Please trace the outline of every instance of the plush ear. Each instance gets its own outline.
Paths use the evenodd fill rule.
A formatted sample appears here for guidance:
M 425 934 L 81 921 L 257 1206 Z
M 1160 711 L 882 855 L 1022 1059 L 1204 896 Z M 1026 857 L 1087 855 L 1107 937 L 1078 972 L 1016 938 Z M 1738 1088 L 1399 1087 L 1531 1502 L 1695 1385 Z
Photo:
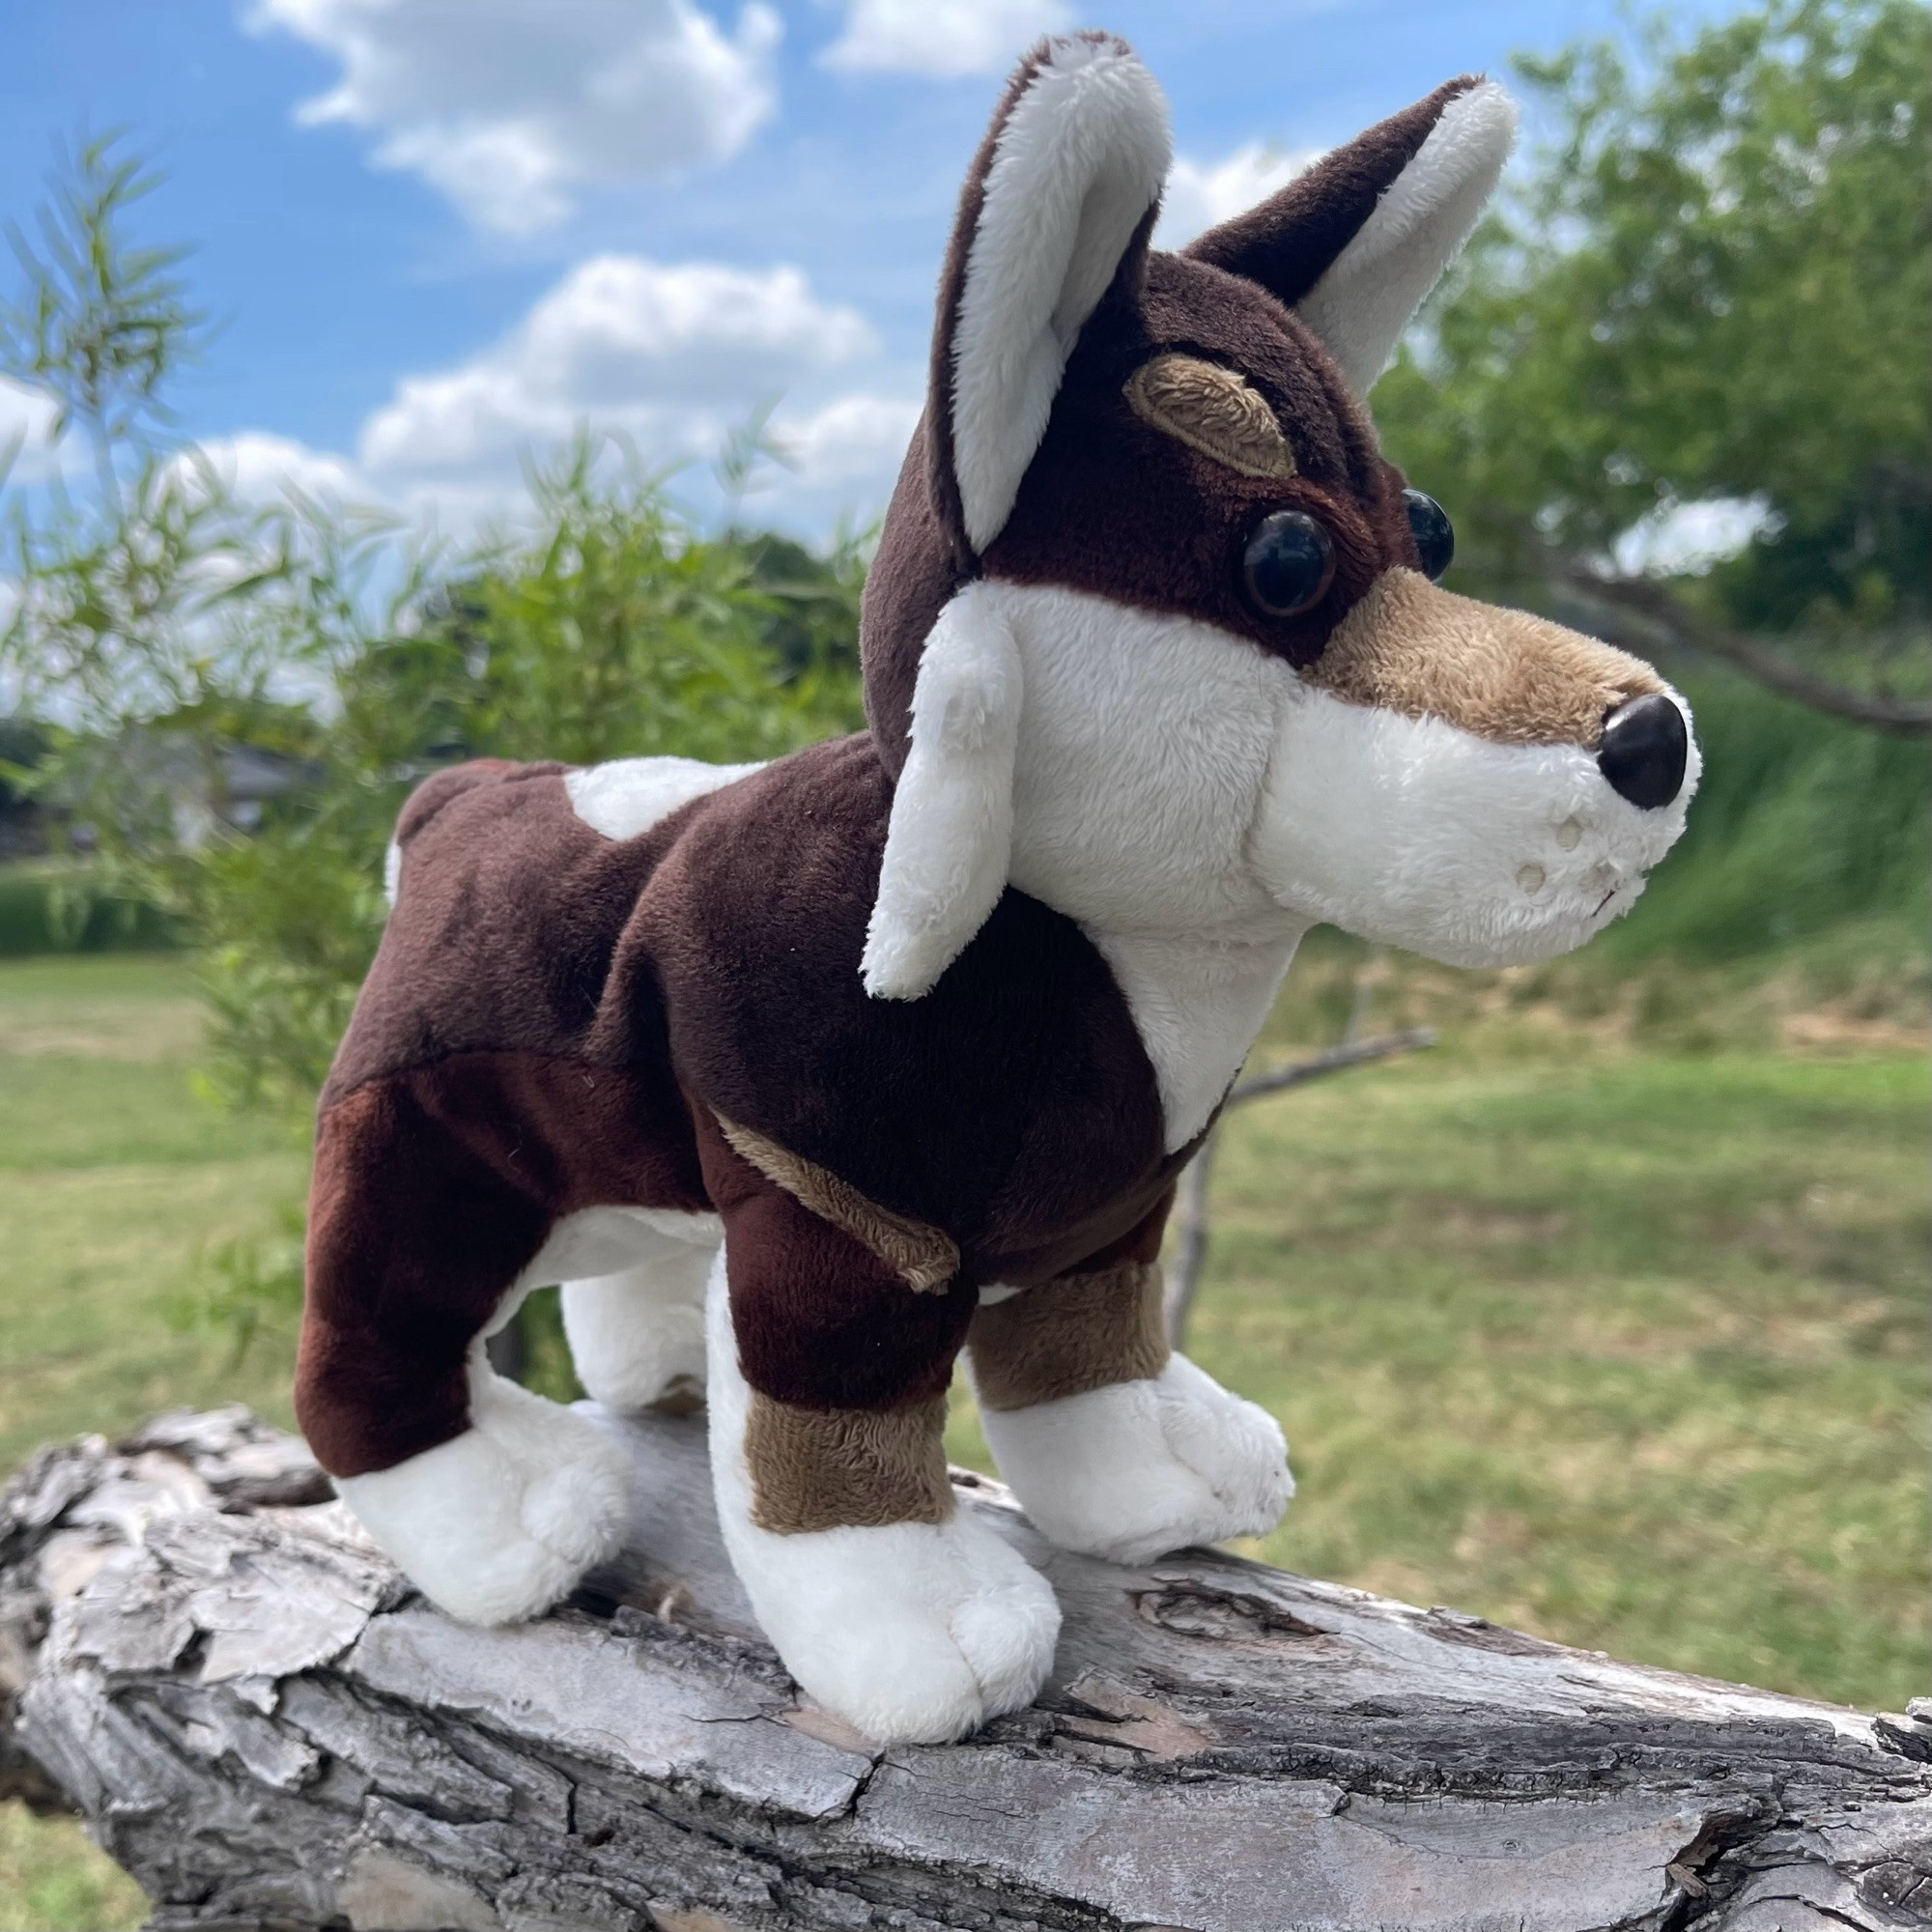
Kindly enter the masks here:
M 1084 34 L 1046 41 L 1021 64 L 966 180 L 942 279 L 927 402 L 935 508 L 973 553 L 983 552 L 1001 530 L 1040 440 L 1073 343 L 1132 248 L 1143 250 L 1172 154 L 1165 99 L 1151 75 L 1124 43 L 1107 35 Z
M 1501 86 L 1464 75 L 1331 153 L 1267 201 L 1199 237 L 1184 253 L 1261 284 L 1296 311 L 1330 351 L 1354 392 L 1364 395 L 1392 358 L 1401 332 L 1468 236 L 1497 182 L 1514 144 L 1518 110 Z
M 981 582 L 967 585 L 946 606 L 924 643 L 912 703 L 910 750 L 895 789 L 879 883 L 861 968 L 867 991 L 875 998 L 913 1000 L 927 992 L 990 914 L 1007 885 L 1011 841 L 1013 768 L 1022 697 L 1021 663 L 1015 642 Z

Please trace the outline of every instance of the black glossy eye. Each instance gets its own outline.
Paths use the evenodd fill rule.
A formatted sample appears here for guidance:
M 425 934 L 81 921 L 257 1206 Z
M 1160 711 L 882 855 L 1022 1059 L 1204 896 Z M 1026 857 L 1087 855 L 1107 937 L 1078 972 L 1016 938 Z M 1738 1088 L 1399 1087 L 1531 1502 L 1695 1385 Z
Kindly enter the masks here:
M 1270 513 L 1256 528 L 1243 554 L 1243 577 L 1250 599 L 1261 611 L 1271 617 L 1288 617 L 1305 611 L 1321 600 L 1332 582 L 1336 566 L 1333 542 L 1323 525 L 1297 510 Z
M 1408 520 L 1424 574 L 1433 582 L 1439 581 L 1453 558 L 1455 547 L 1454 530 L 1448 515 L 1435 499 L 1420 491 L 1408 489 L 1404 492 Z

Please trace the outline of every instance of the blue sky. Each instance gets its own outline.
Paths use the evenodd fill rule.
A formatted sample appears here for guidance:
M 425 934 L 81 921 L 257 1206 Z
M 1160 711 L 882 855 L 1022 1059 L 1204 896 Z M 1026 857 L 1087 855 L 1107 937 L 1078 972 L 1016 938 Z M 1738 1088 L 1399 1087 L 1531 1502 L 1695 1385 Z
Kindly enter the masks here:
M 1506 73 L 1509 55 L 1615 29 L 1617 0 L 1120 0 L 1090 18 L 1062 0 L 0 0 L 0 213 L 16 221 L 33 206 L 56 138 L 125 126 L 170 180 L 141 213 L 142 238 L 192 241 L 196 290 L 224 327 L 205 364 L 182 389 L 183 429 L 213 449 L 247 490 L 271 493 L 283 478 L 468 526 L 514 500 L 519 449 L 544 446 L 581 421 L 624 429 L 655 459 L 691 458 L 690 494 L 704 498 L 704 457 L 726 428 L 768 400 L 797 461 L 752 507 L 810 533 L 879 507 L 918 404 L 933 281 L 959 180 L 1013 55 L 1042 26 L 1102 23 L 1133 41 L 1171 96 L 1178 160 L 1169 197 L 1172 238 L 1261 196 L 1296 163 L 1465 69 Z M 1738 0 L 1677 1 L 1677 21 L 1733 12 Z M 0 427 L 37 419 L 29 400 L 0 390 Z

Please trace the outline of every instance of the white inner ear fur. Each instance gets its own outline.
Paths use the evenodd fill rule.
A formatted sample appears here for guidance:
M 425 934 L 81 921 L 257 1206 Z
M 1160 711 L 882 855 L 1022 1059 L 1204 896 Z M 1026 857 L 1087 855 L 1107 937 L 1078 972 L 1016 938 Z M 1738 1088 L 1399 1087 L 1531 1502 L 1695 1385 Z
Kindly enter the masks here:
M 1450 101 L 1417 154 L 1381 198 L 1368 219 L 1295 310 L 1333 355 L 1353 392 L 1364 396 L 1386 366 L 1410 318 L 1463 245 L 1498 180 L 1514 145 L 1519 116 L 1514 102 L 1500 85 L 1486 81 Z
M 865 988 L 874 998 L 916 999 L 925 993 L 982 925 L 1007 885 L 1013 805 L 1013 765 L 1023 689 L 1019 656 L 988 584 L 980 580 L 964 587 L 941 612 L 923 646 L 912 705 L 910 749 L 894 795 L 880 878 L 862 962 Z
M 1046 61 L 1013 106 L 999 135 L 967 261 L 952 339 L 952 420 L 954 463 L 968 540 L 982 552 L 1003 526 L 1045 427 L 1065 362 L 1081 327 L 1103 295 L 1139 222 L 1157 199 L 1172 155 L 1165 100 L 1148 70 L 1122 48 L 1070 38 L 1051 43 Z

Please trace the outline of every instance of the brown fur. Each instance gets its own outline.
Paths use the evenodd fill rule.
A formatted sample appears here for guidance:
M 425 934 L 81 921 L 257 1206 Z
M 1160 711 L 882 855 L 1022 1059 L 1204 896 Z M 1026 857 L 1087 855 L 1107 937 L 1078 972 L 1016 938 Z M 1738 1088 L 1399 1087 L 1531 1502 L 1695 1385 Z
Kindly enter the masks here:
M 658 1086 L 649 1069 L 615 1068 L 531 1054 L 466 1052 L 366 1082 L 327 1109 L 319 1122 L 307 1236 L 307 1299 L 297 1372 L 296 1406 L 301 1426 L 324 1467 L 344 1477 L 383 1468 L 459 1434 L 468 1420 L 467 1350 L 558 1217 L 594 1205 L 637 1202 L 688 1210 L 707 1206 L 690 1135 L 657 1135 Z
M 795 1156 L 770 1140 L 719 1116 L 719 1126 L 730 1147 L 770 1180 L 834 1227 L 853 1236 L 897 1270 L 913 1293 L 942 1293 L 958 1270 L 960 1258 L 956 1244 L 939 1230 L 876 1205 L 831 1172 Z
M 867 732 L 803 751 L 687 805 L 635 838 L 610 839 L 575 817 L 558 765 L 473 764 L 430 779 L 402 814 L 402 895 L 322 1097 L 298 1408 L 324 1465 L 344 1476 L 388 1467 L 467 1426 L 467 1352 L 559 1217 L 597 1205 L 716 1210 L 725 1229 L 731 1321 L 753 1405 L 755 1506 L 768 1528 L 939 1519 L 951 1506 L 937 1438 L 952 1364 L 971 1326 L 988 1406 L 1038 1401 L 1155 1373 L 1164 1357 L 1153 1256 L 1186 1147 L 1168 1153 L 1154 1071 L 1105 960 L 1074 921 L 1010 888 L 935 986 L 918 1001 L 869 1000 L 859 972 L 923 640 L 952 595 L 980 573 L 1208 621 L 1354 702 L 1441 716 L 1509 743 L 1594 742 L 1603 711 L 1656 683 L 1635 661 L 1423 587 L 1397 472 L 1326 352 L 1293 313 L 1468 81 L 1457 81 L 1334 154 L 1265 205 L 1174 255 L 1150 252 L 1150 209 L 1074 349 L 1008 525 L 979 556 L 966 539 L 952 461 L 952 333 L 997 138 L 1044 54 L 1017 72 L 968 176 L 941 286 L 926 411 L 903 468 L 863 602 Z M 1334 583 L 1315 609 L 1287 620 L 1261 615 L 1244 595 L 1239 558 L 1259 519 L 1287 508 L 1320 518 L 1336 547 Z M 997 1282 L 1029 1291 L 974 1318 L 980 1288 Z
M 1297 467 L 1293 449 L 1264 399 L 1236 372 L 1196 357 L 1171 354 L 1156 356 L 1137 369 L 1123 387 L 1127 402 L 1136 414 L 1156 428 L 1246 476 L 1284 478 L 1294 474 Z
M 1155 253 L 1132 288 L 1117 283 L 1080 336 L 1039 451 L 1022 482 L 1013 515 L 983 559 L 987 576 L 1026 583 L 1066 585 L 1137 608 L 1197 617 L 1304 667 L 1318 658 L 1334 628 L 1388 566 L 1418 564 L 1397 470 L 1380 459 L 1369 422 L 1318 340 L 1264 289 L 1180 256 Z M 1150 361 L 1179 354 L 1235 371 L 1286 430 L 1297 469 L 1289 476 L 1245 473 L 1143 418 L 1127 397 L 1128 384 Z M 1337 570 L 1330 590 L 1311 611 L 1290 618 L 1269 618 L 1251 605 L 1240 563 L 1254 526 L 1276 510 L 1304 510 L 1327 526 L 1335 546 Z
M 1573 744 L 1594 751 L 1605 714 L 1630 698 L 1664 690 L 1651 668 L 1627 654 L 1522 611 L 1502 609 L 1445 592 L 1413 570 L 1386 572 L 1338 628 L 1320 660 L 1305 672 L 1308 681 L 1353 702 L 1416 717 L 1435 716 L 1486 739 L 1517 745 Z
M 1158 1376 L 1170 1353 L 1164 1322 L 1160 1269 L 1151 1263 L 1127 1261 L 1096 1272 L 1072 1274 L 977 1310 L 969 1336 L 977 1397 L 983 1409 L 1013 1410 L 1115 1384 Z
M 758 1527 L 784 1535 L 847 1526 L 876 1526 L 901 1522 L 938 1523 L 949 1520 L 955 1510 L 944 1451 L 946 1403 L 943 1395 L 886 1410 L 829 1412 L 790 1406 L 755 1393 L 752 1396 L 744 1445 L 753 1488 L 753 1522 Z

